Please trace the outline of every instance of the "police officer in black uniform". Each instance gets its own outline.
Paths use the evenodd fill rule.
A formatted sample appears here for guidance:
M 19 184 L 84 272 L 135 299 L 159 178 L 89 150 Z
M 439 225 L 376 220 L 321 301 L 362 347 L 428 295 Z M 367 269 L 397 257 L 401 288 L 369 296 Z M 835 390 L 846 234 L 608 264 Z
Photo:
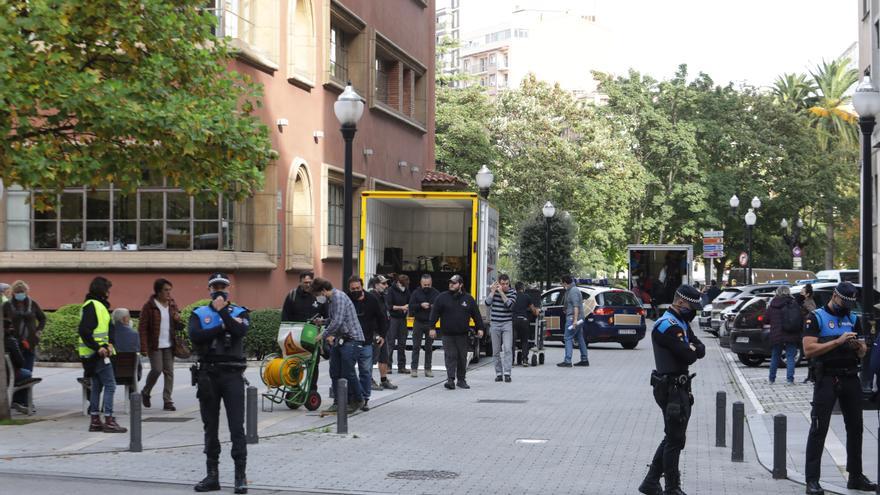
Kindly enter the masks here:
M 864 341 L 857 338 L 861 328 L 860 319 L 850 312 L 857 300 L 858 289 L 847 281 L 837 285 L 828 304 L 813 311 L 806 319 L 803 341 L 804 355 L 811 359 L 811 369 L 814 382 L 814 389 L 811 414 L 811 425 L 807 441 L 805 473 L 807 495 L 823 495 L 824 491 L 819 483 L 821 458 L 835 400 L 839 402 L 847 433 L 847 453 L 848 489 L 875 491 L 876 485 L 863 474 L 861 460 L 863 425 L 862 389 L 858 375 L 860 363 L 867 350 Z
M 238 494 L 247 493 L 246 462 L 247 455 L 244 422 L 245 385 L 243 374 L 246 368 L 243 341 L 249 329 L 249 318 L 248 309 L 229 302 L 230 281 L 224 273 L 214 273 L 209 278 L 211 304 L 195 308 L 189 320 L 189 336 L 198 357 L 197 376 L 199 405 L 205 433 L 205 443 L 204 452 L 207 457 L 207 476 L 193 488 L 197 492 L 220 490 L 218 467 L 221 448 L 218 436 L 220 405 L 221 398 L 224 404 L 232 443 L 231 455 L 235 465 L 235 479 L 234 492 Z
M 693 286 L 681 285 L 675 292 L 673 304 L 655 323 L 652 332 L 652 342 L 656 367 L 651 376 L 654 398 L 663 413 L 665 435 L 655 453 L 647 475 L 638 489 L 640 493 L 651 495 L 685 495 L 680 487 L 679 456 L 685 445 L 686 431 L 693 403 L 691 391 L 691 380 L 694 375 L 690 375 L 688 366 L 705 355 L 705 347 L 695 335 L 690 327 L 690 323 L 701 308 L 701 294 Z M 660 476 L 665 476 L 665 490 L 661 489 Z

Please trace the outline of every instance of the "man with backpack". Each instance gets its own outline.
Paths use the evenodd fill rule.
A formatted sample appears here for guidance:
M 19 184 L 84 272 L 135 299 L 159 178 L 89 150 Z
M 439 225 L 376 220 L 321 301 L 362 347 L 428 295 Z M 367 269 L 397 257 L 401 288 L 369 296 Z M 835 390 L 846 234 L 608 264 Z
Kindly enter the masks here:
M 791 296 L 789 286 L 781 286 L 776 289 L 776 294 L 770 302 L 765 312 L 765 321 L 770 327 L 770 339 L 772 346 L 769 376 L 769 382 L 774 384 L 783 349 L 785 351 L 787 372 L 786 380 L 789 385 L 794 383 L 795 366 L 798 358 L 799 344 L 802 338 L 803 322 L 802 312 L 799 303 Z

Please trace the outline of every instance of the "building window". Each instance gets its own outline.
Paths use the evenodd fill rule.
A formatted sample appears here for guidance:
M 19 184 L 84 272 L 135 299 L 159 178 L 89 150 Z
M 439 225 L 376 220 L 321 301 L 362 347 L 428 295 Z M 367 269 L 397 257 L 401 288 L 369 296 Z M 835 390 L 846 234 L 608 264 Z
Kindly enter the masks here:
M 328 183 L 328 226 L 327 244 L 331 246 L 343 246 L 344 219 L 344 187 L 340 184 Z
M 272 70 L 276 70 L 279 58 L 280 6 L 277 0 L 212 0 L 207 2 L 208 10 L 212 10 L 218 21 L 213 31 L 218 36 L 227 36 L 241 42 L 245 45 L 239 47 L 241 56 L 245 59 Z
M 526 29 L 516 29 L 515 32 L 515 37 L 518 38 L 528 38 L 528 30 Z
M 251 250 L 252 225 L 247 224 L 248 207 L 217 197 L 217 202 L 196 200 L 179 189 L 160 187 L 143 188 L 128 196 L 110 184 L 96 189 L 78 188 L 67 189 L 55 196 L 55 206 L 52 210 L 40 211 L 29 205 L 32 232 L 23 239 L 30 239 L 30 246 L 24 245 L 20 240 L 9 248 L 20 249 L 95 250 L 99 251 L 122 250 Z M 55 194 L 50 191 L 35 190 L 32 195 Z M 17 212 L 15 226 L 20 232 L 22 223 Z M 236 242 L 236 235 L 242 236 L 242 242 Z
M 377 57 L 375 66 L 376 76 L 376 99 L 380 102 L 390 106 L 396 106 L 397 102 L 391 100 L 393 91 L 392 84 L 395 88 L 397 84 L 396 79 L 392 81 L 392 76 L 396 76 L 397 73 L 395 69 L 397 63 L 392 60 L 380 58 Z
M 6 250 L 26 250 L 30 249 L 30 230 L 31 226 L 30 215 L 30 193 L 21 189 L 19 186 L 12 186 L 7 190 L 6 201 Z
M 288 39 L 287 48 L 288 52 L 287 73 L 289 80 L 299 81 L 309 86 L 313 86 L 316 78 L 317 52 L 317 45 L 314 22 L 314 12 L 311 0 L 288 0 Z
M 330 38 L 330 74 L 332 78 L 343 84 L 347 82 L 348 78 L 348 61 L 346 39 L 346 33 L 338 27 L 331 25 Z
M 496 86 L 496 75 L 494 74 L 490 74 L 489 76 L 489 80 L 488 85 L 493 87 Z
M 470 68 L 470 59 L 464 59 L 463 62 L 463 70 L 464 72 L 468 72 Z
M 402 120 L 424 132 L 428 106 L 426 70 L 424 65 L 378 33 L 376 33 L 374 77 L 373 107 Z
M 323 83 L 339 91 L 350 82 L 356 91 L 363 95 L 367 95 L 371 79 L 370 69 L 373 65 L 368 57 L 368 37 L 363 35 L 366 26 L 365 22 L 338 1 L 330 0 L 330 15 L 326 25 L 326 60 Z

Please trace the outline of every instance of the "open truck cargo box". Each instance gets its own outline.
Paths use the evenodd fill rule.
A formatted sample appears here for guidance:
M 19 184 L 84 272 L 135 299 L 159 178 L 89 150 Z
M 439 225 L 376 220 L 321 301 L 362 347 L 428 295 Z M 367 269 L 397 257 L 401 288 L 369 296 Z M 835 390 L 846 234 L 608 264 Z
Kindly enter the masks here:
M 692 284 L 691 275 L 691 268 L 693 260 L 693 247 L 689 245 L 628 245 L 629 288 L 646 304 L 658 309 L 664 309 L 672 303 L 676 289 L 683 284 Z

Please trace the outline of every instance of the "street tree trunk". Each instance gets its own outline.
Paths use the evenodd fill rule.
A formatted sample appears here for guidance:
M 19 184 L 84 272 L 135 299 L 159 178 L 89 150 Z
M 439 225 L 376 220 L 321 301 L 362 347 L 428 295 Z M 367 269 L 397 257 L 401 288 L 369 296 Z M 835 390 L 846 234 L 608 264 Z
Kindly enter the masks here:
M 833 206 L 829 206 L 827 211 L 826 228 L 826 241 L 825 264 L 825 269 L 834 269 L 834 225 Z
M 6 420 L 11 419 L 11 415 L 10 406 L 8 398 L 7 383 L 8 379 L 5 361 L 5 329 L 2 328 L 3 314 L 3 305 L 0 303 L 0 356 L 4 356 L 3 362 L 0 365 L 0 420 Z

